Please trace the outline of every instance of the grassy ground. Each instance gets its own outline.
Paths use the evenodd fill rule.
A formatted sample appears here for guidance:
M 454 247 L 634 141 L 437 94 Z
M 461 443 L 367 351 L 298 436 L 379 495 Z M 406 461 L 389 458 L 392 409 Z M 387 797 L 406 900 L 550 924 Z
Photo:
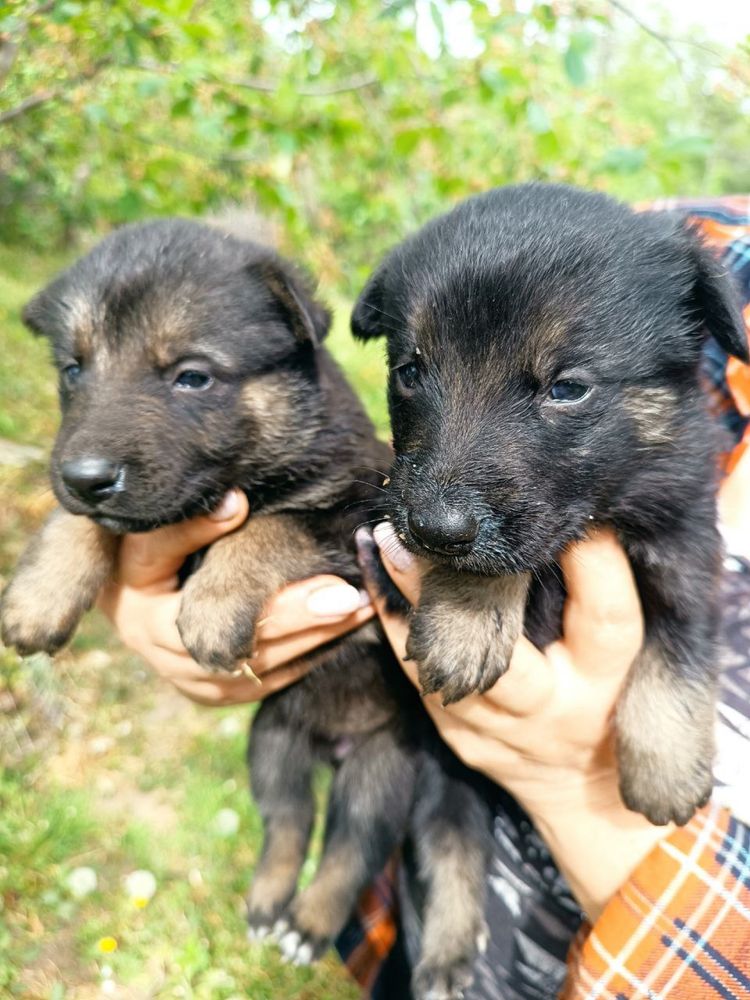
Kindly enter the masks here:
M 271 948 L 251 947 L 245 943 L 242 900 L 259 848 L 259 821 L 247 793 L 243 759 L 248 710 L 211 710 L 195 707 L 153 678 L 141 662 L 121 648 L 103 619 L 92 613 L 70 648 L 52 661 L 42 655 L 22 662 L 0 646 L 0 996 L 57 1000 L 109 996 L 131 1000 L 155 997 L 345 1000 L 358 994 L 333 956 L 311 970 L 284 966 Z M 34 340 L 20 327 L 19 307 L 62 262 L 31 257 L 0 249 L 0 437 L 48 451 L 56 423 L 55 391 L 45 344 Z M 26 538 L 51 505 L 43 458 L 19 468 L 0 464 L 0 580 L 9 573 Z M 331 345 L 355 381 L 381 431 L 385 429 L 380 346 L 365 351 L 349 342 L 344 307 L 339 308 Z M 150 901 L 131 898 L 126 877 L 138 869 L 152 873 L 156 889 Z

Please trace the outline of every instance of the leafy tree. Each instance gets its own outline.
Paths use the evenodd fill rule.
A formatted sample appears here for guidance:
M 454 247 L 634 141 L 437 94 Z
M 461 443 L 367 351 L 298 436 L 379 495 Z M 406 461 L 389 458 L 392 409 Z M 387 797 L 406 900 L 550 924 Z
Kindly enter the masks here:
M 156 214 L 210 212 L 232 203 L 253 203 L 281 222 L 287 247 L 333 282 L 358 283 L 375 255 L 428 215 L 464 195 L 500 183 L 537 178 L 586 184 L 632 198 L 738 189 L 749 185 L 750 141 L 739 110 L 747 100 L 750 54 L 746 45 L 725 56 L 636 23 L 625 5 L 595 0 L 548 3 L 433 0 L 211 0 L 49 0 L 37 3 L 11 0 L 0 4 L 0 240 L 41 244 L 69 242 L 81 232 Z

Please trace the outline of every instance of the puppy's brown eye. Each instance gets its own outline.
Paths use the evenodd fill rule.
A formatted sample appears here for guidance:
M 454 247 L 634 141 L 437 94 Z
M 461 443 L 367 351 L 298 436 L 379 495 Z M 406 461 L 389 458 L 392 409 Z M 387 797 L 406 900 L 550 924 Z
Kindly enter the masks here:
M 419 367 L 415 362 L 410 362 L 395 369 L 396 378 L 401 387 L 407 391 L 412 390 L 417 386 L 420 380 L 421 374 Z
M 566 403 L 578 402 L 584 399 L 591 391 L 591 387 L 582 383 L 569 380 L 561 380 L 553 384 L 548 396 L 555 402 Z
M 180 390 L 204 390 L 210 387 L 213 383 L 213 377 L 208 373 L 196 370 L 184 370 L 178 374 L 173 383 L 174 388 Z

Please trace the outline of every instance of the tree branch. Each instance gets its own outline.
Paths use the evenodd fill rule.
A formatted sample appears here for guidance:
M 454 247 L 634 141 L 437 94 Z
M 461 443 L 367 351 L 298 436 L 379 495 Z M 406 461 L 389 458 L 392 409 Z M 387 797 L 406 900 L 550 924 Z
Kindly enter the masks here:
M 16 105 L 5 111 L 0 113 L 0 127 L 22 116 L 41 105 L 58 100 L 63 99 L 69 91 L 82 83 L 90 80 L 112 63 L 110 58 L 100 60 L 84 72 L 69 80 L 62 86 L 41 91 L 24 99 Z
M 301 86 L 296 90 L 300 96 L 311 97 L 326 97 L 367 88 L 378 83 L 380 79 L 374 74 L 360 74 L 329 86 L 313 87 Z M 203 82 L 210 82 L 219 85 L 229 85 L 271 94 L 275 93 L 279 88 L 279 82 L 253 77 L 230 76 L 226 77 L 203 77 Z M 161 63 L 150 60 L 142 60 L 132 65 L 136 68 L 151 72 L 173 74 L 179 71 L 179 66 L 171 63 Z
M 659 42 L 667 51 L 671 56 L 675 62 L 681 75 L 685 77 L 682 59 L 678 51 L 674 48 L 673 41 L 670 37 L 652 27 L 645 22 L 620 0 L 610 0 L 611 7 L 612 6 L 630 20 L 641 30 Z
M 40 92 L 25 99 L 18 104 L 0 114 L 0 126 L 12 121 L 44 103 L 58 99 L 63 93 L 62 89 L 48 90 Z
M 19 49 L 18 43 L 11 40 L 7 35 L 6 37 L 0 40 L 0 88 L 11 71 Z
M 675 37 L 654 28 L 645 22 L 621 0 L 609 0 L 611 6 L 617 10 L 634 23 L 637 27 L 660 43 L 672 57 L 684 78 L 683 61 L 675 46 L 680 45 L 690 46 L 710 54 L 718 59 L 722 59 L 722 54 L 714 48 L 692 39 Z
M 21 43 L 28 32 L 30 22 L 36 16 L 46 13 L 54 7 L 54 0 L 47 0 L 47 2 L 41 3 L 27 13 L 26 17 L 15 34 L 7 33 L 0 37 L 0 87 L 9 74 L 15 62 Z

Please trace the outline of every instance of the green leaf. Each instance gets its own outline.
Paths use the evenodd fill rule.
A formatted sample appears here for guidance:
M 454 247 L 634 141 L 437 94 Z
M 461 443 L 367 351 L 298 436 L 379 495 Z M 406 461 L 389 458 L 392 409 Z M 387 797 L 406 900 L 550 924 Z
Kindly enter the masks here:
M 583 53 L 578 49 L 570 45 L 564 55 L 563 60 L 565 71 L 569 79 L 574 86 L 582 86 L 587 81 L 587 69 Z
M 250 138 L 250 130 L 246 128 L 240 128 L 231 137 L 230 142 L 230 146 L 235 149 L 239 148 L 243 148 L 247 145 Z
M 478 73 L 481 88 L 488 97 L 503 95 L 510 89 L 511 83 L 506 76 L 493 66 L 483 66 Z
M 170 112 L 172 118 L 188 117 L 193 112 L 194 104 L 193 96 L 186 96 L 179 99 L 173 103 Z
M 145 207 L 144 200 L 139 191 L 133 189 L 129 189 L 114 203 L 113 208 L 120 220 L 125 221 L 129 221 L 137 219 L 142 213 Z
M 148 99 L 160 94 L 165 88 L 166 81 L 161 78 L 155 77 L 153 78 L 145 78 L 138 81 L 136 85 L 136 93 L 140 98 Z
M 590 52 L 594 46 L 596 40 L 594 35 L 590 31 L 575 31 L 571 36 L 569 44 L 571 48 L 575 49 L 583 54 Z
M 88 121 L 97 125 L 107 121 L 110 117 L 108 109 L 104 105 L 96 103 L 86 103 L 83 108 L 83 114 Z
M 424 130 L 420 128 L 410 128 L 402 131 L 395 136 L 393 147 L 396 153 L 400 156 L 406 156 L 412 153 L 416 148 L 424 135 Z
M 554 131 L 548 131 L 539 135 L 536 141 L 536 149 L 540 159 L 544 162 L 556 161 L 560 158 L 562 151 L 560 140 Z
M 551 4 L 541 4 L 532 8 L 532 15 L 546 30 L 551 32 L 555 28 L 557 21 L 557 16 Z
M 574 86 L 582 86 L 588 78 L 588 72 L 585 58 L 594 46 L 595 38 L 589 31 L 576 31 L 571 35 L 568 47 L 563 57 L 564 68 L 569 79 Z
M 699 135 L 689 135 L 675 138 L 666 142 L 664 146 L 664 150 L 667 154 L 679 157 L 694 157 L 703 158 L 709 155 L 712 151 L 715 145 L 713 139 L 707 136 Z
M 547 112 L 543 106 L 535 101 L 531 100 L 526 103 L 526 117 L 529 128 L 536 134 L 542 134 L 551 131 L 551 123 Z
M 645 165 L 647 158 L 646 150 L 642 148 L 618 147 L 608 152 L 602 160 L 600 166 L 605 171 L 617 174 L 628 174 L 635 173 Z

